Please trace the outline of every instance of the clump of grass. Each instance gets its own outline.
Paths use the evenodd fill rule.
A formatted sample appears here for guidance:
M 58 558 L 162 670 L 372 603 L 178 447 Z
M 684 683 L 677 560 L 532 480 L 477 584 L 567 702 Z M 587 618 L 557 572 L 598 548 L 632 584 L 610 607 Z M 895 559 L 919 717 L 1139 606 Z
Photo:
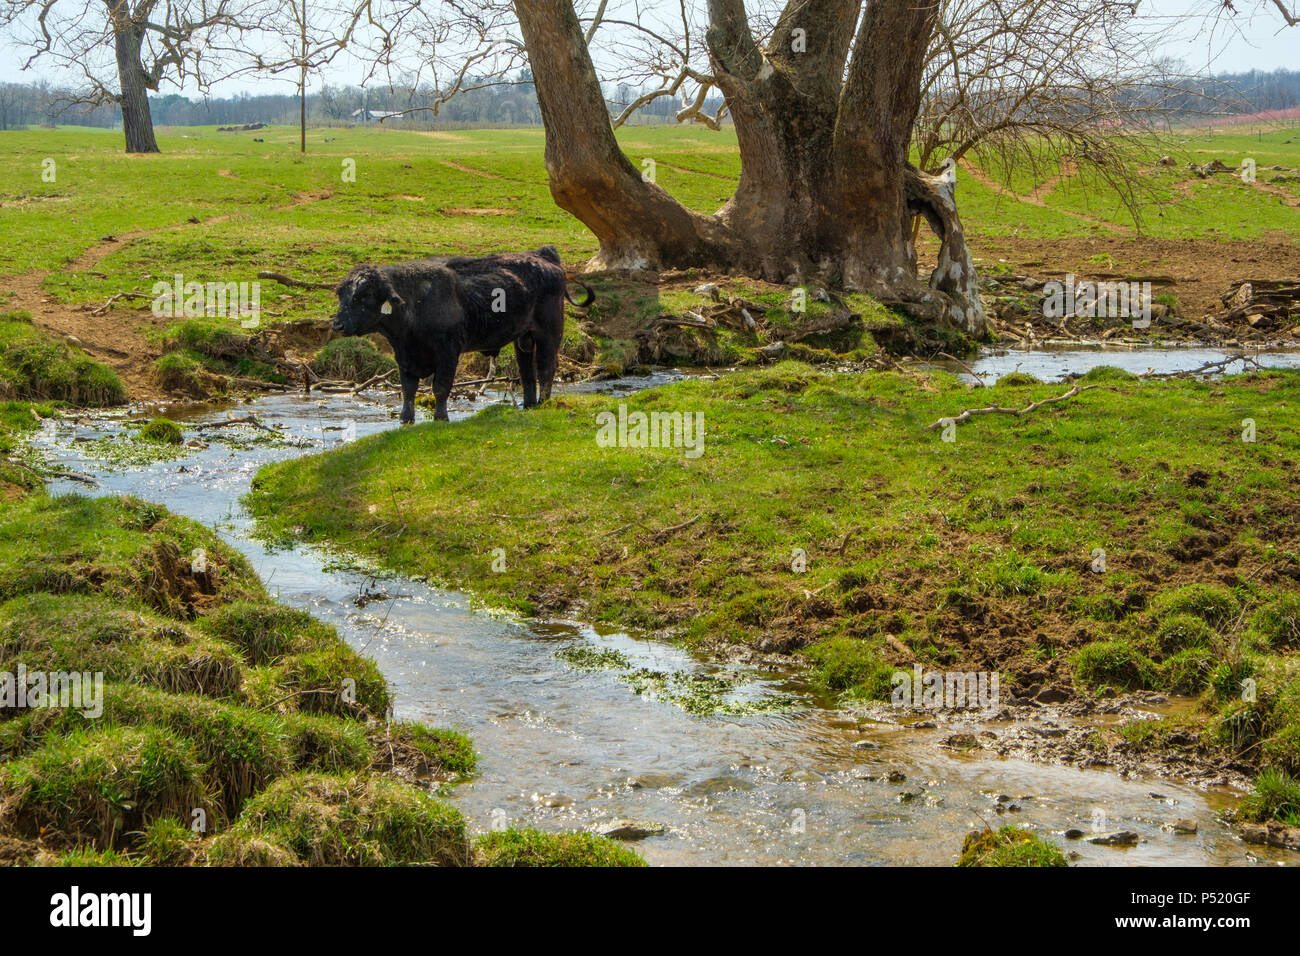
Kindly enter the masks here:
M 143 426 L 137 433 L 138 438 L 142 441 L 158 444 L 179 445 L 184 441 L 181 426 L 167 418 L 155 418 Z
M 413 749 L 421 755 L 429 771 L 465 775 L 472 773 L 477 765 L 478 756 L 470 739 L 465 735 L 453 730 L 429 727 L 421 724 L 401 721 L 388 724 L 386 741 L 394 742 Z M 379 750 L 381 758 L 385 750 L 381 744 Z
M 53 340 L 30 323 L 30 316 L 14 320 L 12 313 L 0 321 L 0 398 L 66 402 L 76 406 L 101 407 L 125 404 L 127 398 L 126 388 L 114 371 L 65 342 Z
M 247 804 L 236 823 L 214 842 L 211 853 L 214 863 L 230 862 L 250 840 L 260 840 L 290 852 L 300 863 L 312 865 L 389 865 L 417 863 L 461 866 L 469 862 L 470 851 L 465 822 L 457 811 L 421 789 L 381 776 L 344 777 L 320 774 L 298 774 L 277 780 Z
M 319 351 L 310 363 L 310 367 L 315 374 L 323 378 L 364 382 L 378 375 L 396 369 L 396 364 L 393 358 L 380 350 L 366 337 L 349 337 L 331 340 Z
M 1257 822 L 1267 822 L 1273 818 L 1291 826 L 1300 826 L 1300 780 L 1281 770 L 1271 769 L 1265 771 L 1256 779 L 1253 792 L 1243 801 L 1238 812 L 1242 819 Z
M 299 708 L 308 712 L 359 716 L 364 713 L 376 717 L 384 716 L 391 705 L 391 697 L 387 685 L 373 660 L 362 657 L 340 641 L 336 645 L 290 657 L 284 669 L 284 681 L 299 701 Z
M 328 646 L 335 640 L 327 628 L 307 613 L 265 601 L 237 601 L 217 608 L 204 618 L 201 625 L 208 633 L 241 649 L 254 666 L 279 660 L 283 656 L 296 651 L 313 650 Z
M 1085 686 L 1097 688 L 1113 687 L 1121 689 L 1149 689 L 1156 686 L 1158 681 L 1158 670 L 1153 661 L 1124 640 L 1097 641 L 1081 648 L 1072 655 L 1071 660 L 1076 678 Z
M 1230 590 L 1218 585 L 1197 583 L 1159 594 L 1152 603 L 1152 610 L 1160 617 L 1175 615 L 1190 615 L 1203 621 L 1212 628 L 1220 629 L 1235 622 L 1240 612 L 1240 603 Z
M 1300 595 L 1285 592 L 1258 610 L 1251 619 L 1251 629 L 1265 639 L 1269 645 L 1279 648 L 1300 646 Z
M 1018 387 L 1031 386 L 1043 384 L 1041 380 L 1034 376 L 1027 373 L 1019 372 L 1011 372 L 998 378 L 995 383 L 995 387 Z
M 138 835 L 137 845 L 145 860 L 152 865 L 175 866 L 190 862 L 194 859 L 197 841 L 195 832 L 174 818 L 162 817 L 155 820 Z
M 1136 376 L 1132 373 L 1118 367 L 1105 365 L 1100 365 L 1093 368 L 1079 378 L 1079 381 L 1089 383 L 1125 382 L 1135 380 Z
M 868 699 L 888 700 L 891 694 L 893 669 L 885 663 L 876 647 L 860 639 L 844 636 L 830 639 L 808 647 L 803 652 L 813 663 L 812 675 L 817 682 L 831 690 L 850 693 L 851 695 Z
M 204 377 L 201 364 L 192 356 L 182 352 L 170 352 L 157 359 L 154 365 L 154 375 L 160 386 L 169 391 L 182 393 L 194 397 L 205 397 L 209 392 L 208 382 Z
M 720 391 L 735 398 L 746 399 L 765 391 L 802 392 L 823 375 L 805 362 L 786 360 L 767 368 L 755 370 L 742 377 L 724 379 L 720 384 Z
M 1024 829 L 1012 826 L 1005 826 L 996 831 L 989 829 L 969 833 L 965 838 L 957 866 L 964 867 L 1063 867 L 1068 865 L 1062 851 L 1051 843 Z
M 6 793 L 4 821 L 21 835 L 31 839 L 47 831 L 55 831 L 60 839 L 93 844 L 97 849 L 124 848 L 129 833 L 143 829 L 160 816 L 188 818 L 193 808 L 211 808 L 213 803 L 204 782 L 203 767 L 191 744 L 155 727 L 104 727 L 51 737 L 33 754 L 0 766 L 0 792 Z
M 297 770 L 309 770 L 332 774 L 356 772 L 367 768 L 375 758 L 367 726 L 357 721 L 330 716 L 305 713 L 288 713 L 282 718 L 282 732 L 290 752 L 292 764 Z
M 1218 637 L 1214 629 L 1201 618 L 1187 613 L 1170 614 L 1162 620 L 1156 632 L 1156 641 L 1164 654 L 1173 654 L 1180 651 L 1196 648 L 1207 649 L 1217 644 Z
M 1300 723 L 1293 723 L 1283 727 L 1264 740 L 1261 747 L 1261 759 L 1264 765 L 1278 771 L 1292 774 L 1300 775 Z
M 35 866 L 84 868 L 91 867 L 115 867 L 143 865 L 145 861 L 111 849 L 100 851 L 85 847 L 56 854 L 46 852 L 38 853 L 34 861 Z
M 1199 694 L 1209 686 L 1210 677 L 1218 661 L 1217 655 L 1206 647 L 1194 646 L 1178 651 L 1166 659 L 1163 665 L 1164 687 L 1171 693 L 1190 695 Z
M 484 834 L 473 844 L 476 865 L 491 867 L 642 867 L 647 865 L 637 853 L 615 841 L 590 833 L 543 833 L 535 830 L 514 828 Z

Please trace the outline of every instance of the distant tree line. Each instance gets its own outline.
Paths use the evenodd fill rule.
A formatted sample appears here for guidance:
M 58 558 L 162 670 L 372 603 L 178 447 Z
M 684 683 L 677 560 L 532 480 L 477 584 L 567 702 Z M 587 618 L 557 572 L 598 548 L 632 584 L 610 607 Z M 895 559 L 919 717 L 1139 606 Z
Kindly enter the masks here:
M 1182 80 L 1179 85 L 1182 91 L 1166 99 L 1165 107 L 1175 111 L 1207 113 L 1248 113 L 1272 110 L 1285 110 L 1300 106 L 1300 72 L 1280 68 L 1271 72 L 1254 71 L 1232 74 L 1224 74 L 1199 80 Z
M 386 116 L 385 125 L 424 129 L 541 125 L 541 114 L 529 71 L 523 70 L 512 80 L 465 91 L 439 106 L 436 117 L 432 110 L 436 94 L 418 89 L 413 91 L 326 84 L 307 97 L 308 122 L 321 126 L 379 122 L 378 116 Z M 222 98 L 192 99 L 176 94 L 148 97 L 154 123 L 172 126 L 233 125 L 256 123 L 292 125 L 298 122 L 299 99 L 295 92 L 256 94 L 244 93 Z M 42 125 L 72 124 L 111 129 L 121 125 L 121 111 L 114 103 L 91 107 L 77 101 L 74 91 L 52 87 L 47 81 L 32 84 L 0 83 L 0 130 Z M 630 123 L 672 123 L 680 104 L 669 98 L 647 104 Z M 641 92 L 623 82 L 607 90 L 610 115 L 618 115 Z

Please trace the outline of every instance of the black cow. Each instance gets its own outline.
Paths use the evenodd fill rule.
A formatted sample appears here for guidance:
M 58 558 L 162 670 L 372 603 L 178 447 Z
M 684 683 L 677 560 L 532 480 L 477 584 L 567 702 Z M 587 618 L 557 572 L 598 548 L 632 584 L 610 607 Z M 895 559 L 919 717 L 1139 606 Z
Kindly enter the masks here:
M 414 422 L 414 400 L 419 381 L 432 373 L 436 401 L 435 420 L 448 420 L 447 401 L 462 352 L 477 351 L 494 357 L 507 343 L 515 345 L 526 408 L 540 401 L 549 399 L 564 326 L 563 300 L 569 297 L 557 249 L 549 245 L 533 252 L 496 254 L 478 258 L 427 259 L 381 267 L 356 266 L 335 290 L 340 303 L 332 328 L 349 336 L 381 332 L 394 349 L 403 391 L 402 424 Z M 590 305 L 595 293 L 584 285 L 588 297 L 578 305 Z

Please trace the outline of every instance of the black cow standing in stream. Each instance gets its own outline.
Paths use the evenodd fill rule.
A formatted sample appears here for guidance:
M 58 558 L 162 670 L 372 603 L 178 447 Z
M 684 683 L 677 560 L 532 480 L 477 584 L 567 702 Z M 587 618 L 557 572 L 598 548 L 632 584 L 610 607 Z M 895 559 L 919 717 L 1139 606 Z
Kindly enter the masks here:
M 585 307 L 594 300 L 594 292 L 585 285 L 586 301 L 576 302 L 569 297 L 558 251 L 551 245 L 531 252 L 495 254 L 478 258 L 427 259 L 379 267 L 361 265 L 354 268 L 335 290 L 340 303 L 332 328 L 348 336 L 382 333 L 392 346 L 400 374 L 403 395 L 402 424 L 414 423 L 414 401 L 420 379 L 432 375 L 436 401 L 435 420 L 448 420 L 447 403 L 462 352 L 477 351 L 494 358 L 503 346 L 514 343 L 526 409 L 549 399 L 563 335 L 565 299 Z

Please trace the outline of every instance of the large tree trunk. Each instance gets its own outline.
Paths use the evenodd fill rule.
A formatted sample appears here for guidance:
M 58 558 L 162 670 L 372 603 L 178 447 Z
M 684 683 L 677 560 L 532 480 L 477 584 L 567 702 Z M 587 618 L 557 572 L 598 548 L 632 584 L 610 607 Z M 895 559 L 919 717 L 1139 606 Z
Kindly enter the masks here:
M 122 114 L 127 153 L 155 153 L 160 152 L 155 136 L 148 98 L 149 78 L 141 63 L 141 50 L 143 38 L 143 27 L 132 20 L 126 0 L 121 0 L 110 8 L 110 16 L 114 33 L 115 54 L 120 86 L 119 104 Z
M 736 124 L 742 175 L 734 196 L 712 217 L 692 212 L 641 175 L 619 148 L 571 0 L 515 0 L 546 130 L 546 163 L 555 202 L 585 222 L 601 243 L 593 268 L 715 267 L 783 282 L 839 279 L 846 288 L 870 292 L 887 303 L 899 303 L 926 319 L 979 336 L 987 327 L 950 187 L 908 166 L 909 139 L 919 103 L 922 63 L 934 24 L 934 6 L 917 0 L 870 0 L 853 44 L 861 0 L 791 0 L 765 50 L 753 40 L 743 0 L 709 0 L 708 45 L 713 72 Z M 923 214 L 941 235 L 947 264 L 926 284 L 918 280 L 910 226 L 914 214 Z
M 601 242 L 593 267 L 642 269 L 663 267 L 726 266 L 737 258 L 739 247 L 721 222 L 689 211 L 634 167 L 616 142 L 602 91 L 586 46 L 585 38 L 570 0 L 517 0 L 516 9 L 529 57 L 546 135 L 545 158 L 551 191 L 556 203 L 587 225 Z

